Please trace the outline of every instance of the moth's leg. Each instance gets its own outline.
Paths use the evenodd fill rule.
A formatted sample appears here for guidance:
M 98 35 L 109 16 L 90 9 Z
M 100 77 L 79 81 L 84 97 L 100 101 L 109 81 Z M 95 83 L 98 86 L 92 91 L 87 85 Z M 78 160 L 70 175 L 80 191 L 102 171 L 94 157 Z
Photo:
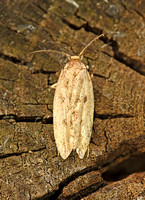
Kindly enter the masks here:
M 52 116 L 52 111 L 48 106 L 47 104 L 47 108 L 46 112 L 42 118 L 42 122 L 46 123 L 48 121 L 46 120 L 51 120 Z
M 48 121 L 46 120 L 50 118 L 50 114 L 47 114 L 47 113 L 43 116 L 42 121 L 44 123 L 45 123 Z
M 90 75 L 92 81 L 93 78 L 93 74 Z
M 56 83 L 52 85 L 51 84 L 50 88 L 55 89 L 56 89 L 57 85 L 57 83 Z

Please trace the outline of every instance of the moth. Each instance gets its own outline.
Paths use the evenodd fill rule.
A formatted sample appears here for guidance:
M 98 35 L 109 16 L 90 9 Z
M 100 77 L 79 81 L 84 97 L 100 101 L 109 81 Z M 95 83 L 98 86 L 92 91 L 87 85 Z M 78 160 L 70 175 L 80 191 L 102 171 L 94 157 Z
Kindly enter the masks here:
M 93 39 L 81 52 L 78 56 L 71 56 L 62 52 L 57 51 L 53 50 L 48 50 L 34 51 L 37 52 L 53 52 L 65 54 L 70 60 L 65 66 L 60 75 L 58 80 L 53 103 L 53 119 L 54 135 L 58 151 L 63 159 L 67 159 L 67 158 L 74 149 L 77 153 L 80 159 L 83 159 L 87 150 L 89 147 L 90 140 L 92 132 L 93 121 L 94 111 L 94 100 L 93 87 L 91 79 L 86 67 L 81 60 L 83 54 L 86 49 L 89 45 L 104 34 L 101 35 Z

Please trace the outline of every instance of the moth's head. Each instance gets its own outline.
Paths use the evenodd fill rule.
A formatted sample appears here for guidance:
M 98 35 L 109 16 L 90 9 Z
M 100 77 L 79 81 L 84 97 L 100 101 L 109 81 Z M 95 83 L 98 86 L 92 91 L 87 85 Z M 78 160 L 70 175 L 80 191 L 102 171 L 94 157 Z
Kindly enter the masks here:
M 71 60 L 79 60 L 81 58 L 78 56 L 71 56 Z
M 71 55 L 70 60 L 82 60 L 83 58 L 83 56 L 72 56 Z

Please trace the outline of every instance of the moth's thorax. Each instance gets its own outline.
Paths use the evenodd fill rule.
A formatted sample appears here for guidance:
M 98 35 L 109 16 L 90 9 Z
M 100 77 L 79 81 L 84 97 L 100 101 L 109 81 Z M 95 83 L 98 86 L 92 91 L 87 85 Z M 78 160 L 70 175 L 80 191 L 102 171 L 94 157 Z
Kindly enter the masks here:
M 69 68 L 74 69 L 84 69 L 85 68 L 86 69 L 85 65 L 84 65 L 79 56 L 72 56 L 70 61 L 66 64 L 65 69 L 71 69 Z

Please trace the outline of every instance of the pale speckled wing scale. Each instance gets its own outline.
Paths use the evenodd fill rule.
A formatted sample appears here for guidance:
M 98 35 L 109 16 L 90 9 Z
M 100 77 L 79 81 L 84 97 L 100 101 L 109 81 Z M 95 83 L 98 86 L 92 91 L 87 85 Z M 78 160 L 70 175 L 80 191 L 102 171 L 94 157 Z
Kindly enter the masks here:
M 92 131 L 93 124 L 94 108 L 94 100 L 93 87 L 91 79 L 89 74 L 87 70 L 86 71 L 85 80 L 83 85 L 84 95 L 82 100 L 83 104 L 81 122 L 81 133 L 79 137 L 80 137 L 80 142 L 77 146 L 76 151 L 82 160 L 86 152 L 89 147 L 90 140 Z
M 83 158 L 88 148 L 91 136 L 93 123 L 94 105 L 94 101 L 93 88 L 90 76 L 85 66 L 82 62 L 77 59 L 73 59 L 67 63 L 64 69 L 61 73 L 58 81 L 57 86 L 55 93 L 53 107 L 54 132 L 54 135 L 58 151 L 63 159 L 67 158 L 73 149 L 75 149 L 81 159 Z

